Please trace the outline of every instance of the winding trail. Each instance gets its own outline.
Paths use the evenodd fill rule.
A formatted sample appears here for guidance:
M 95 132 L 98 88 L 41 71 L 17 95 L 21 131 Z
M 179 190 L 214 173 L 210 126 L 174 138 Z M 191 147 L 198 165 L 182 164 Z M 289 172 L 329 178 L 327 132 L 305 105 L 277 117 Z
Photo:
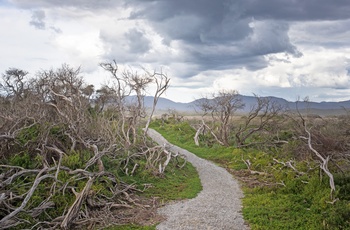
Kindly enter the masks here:
M 196 198 L 191 199 L 170 204 L 160 208 L 159 213 L 167 217 L 167 220 L 158 225 L 156 229 L 163 230 L 215 230 L 239 230 L 250 229 L 245 225 L 243 217 L 241 213 L 241 199 L 243 195 L 238 183 L 226 170 L 206 160 L 200 158 L 188 151 L 168 143 L 165 138 L 153 129 L 148 129 L 148 135 L 160 145 L 168 144 L 171 151 L 180 153 L 186 156 L 187 160 L 197 169 L 203 188 Z

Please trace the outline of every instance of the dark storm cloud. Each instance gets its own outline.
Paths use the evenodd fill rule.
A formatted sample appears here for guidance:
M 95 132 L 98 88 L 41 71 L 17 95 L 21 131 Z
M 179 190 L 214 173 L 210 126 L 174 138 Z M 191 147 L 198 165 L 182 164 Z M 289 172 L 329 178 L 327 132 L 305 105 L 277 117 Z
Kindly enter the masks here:
M 285 52 L 297 57 L 302 54 L 297 50 L 295 46 L 291 44 L 288 34 L 289 29 L 289 25 L 285 22 L 271 21 L 267 20 L 262 22 L 256 22 L 255 25 L 254 33 L 247 42 L 247 47 L 245 47 L 245 50 L 249 50 L 251 53 L 251 55 L 263 55 L 277 53 L 281 53 Z
M 200 66 L 201 70 L 218 69 L 239 68 L 243 67 L 254 70 L 266 67 L 267 63 L 263 55 L 275 53 L 288 53 L 294 56 L 300 56 L 301 54 L 291 42 L 288 35 L 289 25 L 286 21 L 275 21 L 266 16 L 265 20 L 255 20 L 255 15 L 249 13 L 249 7 L 257 7 L 257 3 L 253 1 L 202 0 L 154 1 L 141 1 L 135 0 L 128 3 L 136 8 L 130 16 L 131 19 L 143 19 L 148 21 L 153 27 L 164 39 L 164 43 L 168 45 L 174 40 L 181 41 L 184 49 L 192 61 Z M 261 15 L 268 14 L 263 11 Z
M 129 18 L 147 20 L 164 39 L 164 44 L 169 44 L 174 40 L 180 41 L 189 58 L 203 70 L 214 69 L 238 68 L 243 67 L 254 70 L 266 67 L 268 63 L 263 56 L 268 54 L 285 53 L 297 57 L 302 55 L 295 45 L 291 43 L 288 32 L 290 24 L 296 21 L 329 20 L 345 19 L 350 17 L 350 2 L 346 0 L 335 1 L 321 0 L 291 0 L 215 0 L 176 0 L 151 1 L 132 0 L 127 3 L 135 9 Z M 329 30 L 324 32 L 328 34 Z
M 146 38 L 142 32 L 136 29 L 130 29 L 124 36 L 128 43 L 128 48 L 131 53 L 144 53 L 148 51 L 150 47 L 150 41 Z
M 24 8 L 47 7 L 72 7 L 83 10 L 96 11 L 101 9 L 112 11 L 121 6 L 132 10 L 128 19 L 145 22 L 163 39 L 163 44 L 172 48 L 173 42 L 176 41 L 176 48 L 181 55 L 174 57 L 168 57 L 172 62 L 192 63 L 197 72 L 213 69 L 219 70 L 235 68 L 246 68 L 252 70 L 257 70 L 266 67 L 269 63 L 264 56 L 269 54 L 284 53 L 291 56 L 298 57 L 302 55 L 296 44 L 293 44 L 290 38 L 290 26 L 297 22 L 306 22 L 315 21 L 321 24 L 325 21 L 345 20 L 350 18 L 350 0 L 344 0 L 206 0 L 88 0 L 12 0 L 12 2 Z M 140 23 L 137 29 L 132 29 L 123 36 L 128 40 L 120 42 L 119 38 L 101 31 L 101 39 L 109 45 L 108 57 L 119 57 L 121 61 L 140 61 L 139 57 L 151 49 L 151 44 Z M 315 35 L 324 37 L 332 33 L 336 34 L 350 29 L 348 24 L 343 24 L 342 27 L 322 27 L 323 31 L 317 30 L 321 34 Z M 336 46 L 342 43 L 334 39 L 323 39 L 320 44 L 326 46 Z M 45 26 L 44 21 L 38 17 L 36 21 L 32 20 L 36 27 Z M 163 56 L 159 55 L 159 60 L 152 59 L 153 62 L 164 63 Z M 110 27 L 113 28 L 113 20 Z
M 240 16 L 240 12 L 231 6 L 234 5 L 224 0 L 211 1 L 213 0 L 195 0 L 189 1 L 185 0 L 171 1 L 128 1 L 135 9 L 129 18 L 134 19 L 146 19 L 165 37 L 171 39 L 183 40 L 187 42 L 200 43 L 224 42 L 228 41 L 239 40 L 247 36 L 251 31 L 249 26 L 250 19 L 242 18 Z
M 347 0 L 337 0 L 335 1 L 323 0 L 265 0 L 263 1 L 259 0 L 247 0 L 245 6 L 245 14 L 248 16 L 252 16 L 258 19 L 268 19 L 287 20 L 298 21 L 321 20 L 333 20 L 346 19 L 350 17 L 350 2 Z

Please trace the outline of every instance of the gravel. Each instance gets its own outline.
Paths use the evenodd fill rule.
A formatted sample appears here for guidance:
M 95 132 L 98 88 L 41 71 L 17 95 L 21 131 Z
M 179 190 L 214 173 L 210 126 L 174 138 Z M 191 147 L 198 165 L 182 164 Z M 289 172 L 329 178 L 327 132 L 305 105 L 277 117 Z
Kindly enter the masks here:
M 206 230 L 231 230 L 235 229 L 239 230 L 250 229 L 245 223 L 241 211 L 242 207 L 241 202 L 243 195 L 238 182 L 224 169 L 206 160 L 200 158 L 188 151 L 170 144 L 158 133 L 155 130 L 149 129 L 147 134 L 160 145 L 166 144 L 170 146 L 170 150 L 185 155 L 187 160 L 197 169 L 203 188 L 196 198 L 182 201 L 166 205 L 158 210 L 159 214 L 166 216 L 167 220 L 158 225 L 156 229 L 163 230 L 174 230 L 178 229 L 185 230 L 195 229 Z

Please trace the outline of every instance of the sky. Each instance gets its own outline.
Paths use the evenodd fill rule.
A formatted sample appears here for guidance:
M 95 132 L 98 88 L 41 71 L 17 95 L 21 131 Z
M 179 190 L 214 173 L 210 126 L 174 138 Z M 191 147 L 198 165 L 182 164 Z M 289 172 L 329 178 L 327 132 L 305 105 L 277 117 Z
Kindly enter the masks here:
M 244 95 L 276 96 L 292 101 L 308 96 L 312 102 L 350 100 L 350 0 L 344 0 L 171 0 L 0 0 L 0 74 L 11 68 L 18 68 L 28 71 L 33 77 L 39 71 L 59 67 L 65 63 L 75 68 L 80 67 L 86 82 L 97 87 L 110 81 L 108 74 L 99 67 L 99 63 L 115 60 L 118 64 L 120 71 L 132 69 L 142 73 L 142 69 L 161 71 L 171 78 L 170 87 L 164 97 L 177 102 L 188 102 L 222 90 L 235 90 Z

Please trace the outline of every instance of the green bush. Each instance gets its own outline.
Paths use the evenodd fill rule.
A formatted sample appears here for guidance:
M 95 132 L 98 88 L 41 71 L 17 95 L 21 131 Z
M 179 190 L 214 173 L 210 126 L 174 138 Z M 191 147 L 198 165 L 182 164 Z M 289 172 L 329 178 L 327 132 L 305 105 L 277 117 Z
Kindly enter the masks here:
M 22 167 L 26 169 L 34 169 L 38 167 L 41 163 L 41 157 L 33 154 L 34 156 L 34 157 L 29 153 L 27 151 L 23 151 L 25 152 L 22 152 L 10 157 L 9 162 L 10 165 Z
M 40 126 L 38 125 L 32 125 L 32 126 L 22 129 L 17 136 L 16 139 L 22 146 L 28 143 L 29 142 L 35 142 L 39 136 L 40 132 Z

